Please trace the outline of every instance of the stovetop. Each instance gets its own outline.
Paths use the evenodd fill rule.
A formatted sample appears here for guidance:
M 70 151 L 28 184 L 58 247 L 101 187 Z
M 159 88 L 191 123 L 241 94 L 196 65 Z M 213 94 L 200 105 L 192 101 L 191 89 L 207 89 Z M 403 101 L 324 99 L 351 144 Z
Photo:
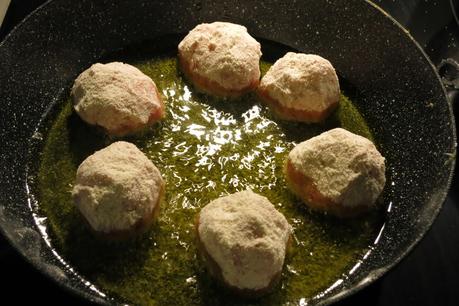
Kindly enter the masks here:
M 456 172 L 450 191 L 441 211 L 429 232 L 411 253 L 398 265 L 378 281 L 353 296 L 337 304 L 340 305 L 353 305 L 357 304 L 378 305 L 459 305 L 459 174 L 456 164 Z M 375 2 L 409 30 L 410 34 L 416 39 L 436 66 L 441 66 L 448 58 L 459 63 L 459 29 L 457 16 L 459 15 L 459 0 L 375 0 Z M 70 305 L 87 303 L 72 295 L 38 272 L 17 254 L 0 235 L 0 274 L 1 294 L 4 301 L 15 301 L 15 304 L 30 303 L 31 298 L 34 303 L 46 302 Z M 5 17 L 4 23 L 0 30 L 0 40 L 29 13 L 44 2 L 44 0 L 31 0 L 25 1 L 13 0 Z M 455 106 L 456 119 L 458 117 L 459 105 Z

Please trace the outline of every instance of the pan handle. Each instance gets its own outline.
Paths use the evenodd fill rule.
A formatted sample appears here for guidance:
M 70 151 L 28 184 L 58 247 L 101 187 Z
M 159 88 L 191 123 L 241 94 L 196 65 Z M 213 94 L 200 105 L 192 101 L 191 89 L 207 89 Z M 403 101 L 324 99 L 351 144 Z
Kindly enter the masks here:
M 438 66 L 437 69 L 440 76 L 443 84 L 447 92 L 448 98 L 454 109 L 456 114 L 459 110 L 459 63 L 455 61 L 455 60 L 451 58 L 447 58 L 442 60 Z

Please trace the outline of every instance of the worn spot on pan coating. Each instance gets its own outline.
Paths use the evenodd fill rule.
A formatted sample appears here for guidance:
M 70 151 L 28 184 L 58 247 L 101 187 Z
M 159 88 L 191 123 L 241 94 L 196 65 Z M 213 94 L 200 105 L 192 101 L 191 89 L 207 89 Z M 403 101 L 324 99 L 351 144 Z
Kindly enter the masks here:
M 38 264 L 45 270 L 52 275 L 58 280 L 65 280 L 67 276 L 66 272 L 57 266 L 43 261 L 42 246 L 43 240 L 39 233 L 32 229 L 20 226 L 18 224 L 8 220 L 4 214 L 4 208 L 0 205 L 0 222 L 2 225 L 4 230 L 9 234 L 11 238 L 15 240 L 24 252 L 24 254 L 30 261 Z

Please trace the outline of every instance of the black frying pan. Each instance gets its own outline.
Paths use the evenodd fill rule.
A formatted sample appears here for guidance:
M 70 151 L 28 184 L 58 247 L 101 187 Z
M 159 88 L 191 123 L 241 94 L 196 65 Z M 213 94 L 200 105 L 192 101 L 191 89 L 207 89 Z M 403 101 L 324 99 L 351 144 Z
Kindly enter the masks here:
M 354 274 L 314 302 L 331 303 L 367 285 L 382 275 L 410 251 L 431 225 L 445 198 L 454 166 L 456 150 L 456 137 L 452 112 L 435 70 L 421 49 L 397 23 L 370 3 L 358 0 L 346 1 L 311 0 L 298 2 L 252 1 L 237 3 L 225 1 L 218 4 L 205 1 L 83 1 L 57 0 L 49 2 L 27 19 L 0 44 L 0 129 L 2 145 L 0 149 L 0 225 L 3 233 L 15 248 L 40 270 L 67 288 L 93 301 L 102 302 L 108 301 L 89 288 L 56 257 L 39 233 L 34 222 L 26 188 L 27 162 L 34 158 L 29 150 L 35 130 L 43 115 L 67 94 L 68 90 L 77 74 L 106 54 L 124 47 L 167 34 L 185 33 L 199 22 L 225 20 L 246 25 L 250 33 L 256 37 L 274 41 L 304 52 L 321 54 L 332 62 L 345 80 L 358 90 L 357 104 L 372 129 L 390 168 L 393 183 L 385 204 L 392 209 L 387 213 L 384 228 L 374 249 Z

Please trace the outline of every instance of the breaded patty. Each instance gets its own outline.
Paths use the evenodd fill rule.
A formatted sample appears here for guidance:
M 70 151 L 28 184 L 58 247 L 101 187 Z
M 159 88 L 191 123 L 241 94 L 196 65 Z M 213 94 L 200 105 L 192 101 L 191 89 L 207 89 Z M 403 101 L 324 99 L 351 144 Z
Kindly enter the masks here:
M 212 275 L 221 281 L 228 287 L 243 295 L 256 296 L 266 293 L 276 284 L 282 270 L 288 241 L 291 234 L 291 228 L 286 219 L 267 198 L 248 190 L 219 198 L 212 201 L 201 210 L 197 222 L 197 232 L 201 249 L 204 254 L 205 261 Z
M 329 61 L 317 55 L 288 52 L 285 56 L 276 61 L 273 65 L 263 77 L 257 91 L 260 97 L 280 119 L 312 123 L 322 121 L 335 109 L 339 102 L 340 96 L 340 89 L 337 75 L 333 67 Z
M 75 204 L 87 222 L 94 231 L 110 238 L 124 238 L 141 232 L 147 228 L 157 216 L 159 212 L 160 200 L 164 192 L 165 184 L 158 169 L 135 145 L 122 141 L 114 143 L 103 149 L 96 152 L 84 160 L 78 168 L 72 194 Z
M 155 84 L 152 79 L 133 66 L 119 62 L 113 62 L 106 64 L 96 63 L 79 75 L 74 83 L 71 94 L 76 112 L 85 122 L 102 127 L 109 134 L 115 136 L 121 136 L 139 131 L 161 119 L 164 115 L 164 104 Z
M 225 97 L 236 97 L 254 89 L 258 86 L 260 76 L 259 61 L 262 53 L 260 44 L 252 37 L 248 34 L 247 29 L 243 26 L 226 22 L 214 22 L 212 23 L 205 23 L 198 25 L 188 33 L 178 46 L 179 58 L 182 70 L 186 76 L 190 79 L 197 89 L 206 93 L 213 95 Z
M 299 144 L 289 153 L 286 164 L 286 178 L 289 186 L 293 192 L 303 200 L 306 205 L 313 209 L 333 214 L 341 217 L 354 216 L 368 210 L 374 206 L 385 185 L 385 160 L 370 140 L 340 128 L 336 128 L 321 134 Z

